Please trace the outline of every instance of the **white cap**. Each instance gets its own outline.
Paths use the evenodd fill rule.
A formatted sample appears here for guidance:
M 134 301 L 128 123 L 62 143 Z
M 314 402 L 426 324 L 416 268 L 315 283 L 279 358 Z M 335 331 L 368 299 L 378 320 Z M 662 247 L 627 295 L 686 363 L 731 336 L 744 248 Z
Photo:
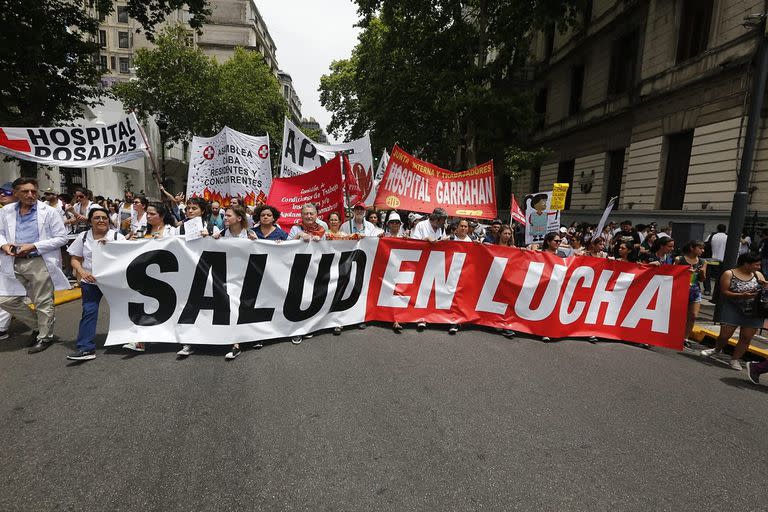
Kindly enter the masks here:
M 401 221 L 401 219 L 397 211 L 391 211 L 387 219 L 387 222 L 394 221 L 394 220 Z
M 423 216 L 417 213 L 413 212 L 411 212 L 408 217 L 409 221 L 412 223 L 422 218 L 423 218 Z

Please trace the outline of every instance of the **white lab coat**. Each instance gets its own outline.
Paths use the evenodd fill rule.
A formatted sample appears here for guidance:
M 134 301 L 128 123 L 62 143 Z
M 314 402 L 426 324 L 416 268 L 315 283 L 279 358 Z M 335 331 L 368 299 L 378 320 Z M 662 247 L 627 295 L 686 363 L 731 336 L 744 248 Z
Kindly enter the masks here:
M 59 290 L 72 288 L 62 270 L 61 253 L 60 248 L 67 244 L 67 236 L 64 224 L 60 215 L 56 210 L 44 202 L 37 201 L 37 219 L 40 241 L 35 244 L 47 267 L 55 289 Z M 16 280 L 14 270 L 14 257 L 0 251 L 0 296 L 12 296 L 27 295 L 21 283 Z M 15 243 L 17 211 L 16 207 L 17 203 L 13 203 L 0 209 L 0 246 L 9 243 Z

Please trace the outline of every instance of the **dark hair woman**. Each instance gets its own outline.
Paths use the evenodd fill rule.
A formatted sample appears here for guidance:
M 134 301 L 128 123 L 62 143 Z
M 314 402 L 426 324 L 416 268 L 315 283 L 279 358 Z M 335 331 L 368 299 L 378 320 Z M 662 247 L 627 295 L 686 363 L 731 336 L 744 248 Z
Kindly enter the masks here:
M 720 278 L 720 315 L 721 325 L 715 348 L 702 350 L 700 355 L 709 356 L 721 352 L 737 328 L 739 328 L 739 339 L 729 364 L 735 370 L 740 371 L 742 367 L 739 360 L 745 353 L 758 329 L 762 328 L 764 318 L 753 316 L 756 297 L 768 284 L 760 271 L 761 259 L 759 255 L 752 253 L 746 253 L 739 256 L 735 268 L 723 272 Z
M 562 257 L 566 257 L 565 253 L 559 249 L 562 240 L 560 232 L 550 232 L 545 235 L 540 248 L 541 252 L 547 252 Z
M 686 329 L 684 342 L 687 346 L 696 319 L 700 310 L 702 299 L 701 282 L 706 278 L 707 272 L 707 264 L 701 257 L 704 251 L 704 243 L 700 240 L 692 240 L 685 244 L 682 250 L 682 254 L 675 259 L 674 264 L 679 265 L 688 265 L 690 272 L 690 280 Z
M 110 228 L 109 211 L 103 208 L 97 207 L 90 210 L 87 216 L 87 221 L 91 228 L 87 231 L 77 236 L 68 249 L 71 259 L 72 268 L 79 280 L 82 294 L 82 314 L 76 344 L 77 351 L 67 356 L 67 359 L 79 361 L 95 359 L 95 339 L 99 305 L 102 295 L 95 278 L 92 273 L 92 252 L 97 243 L 106 243 L 113 240 L 125 240 L 124 236 L 117 231 Z
M 280 212 L 274 207 L 269 205 L 262 205 L 256 209 L 253 215 L 253 219 L 256 226 L 254 230 L 257 238 L 263 240 L 282 241 L 288 239 L 288 234 L 275 223 L 280 216 Z
M 146 210 L 149 204 L 148 199 L 144 196 L 138 196 L 134 198 L 132 203 L 133 209 L 128 223 L 130 231 L 129 239 L 144 237 L 147 227 Z

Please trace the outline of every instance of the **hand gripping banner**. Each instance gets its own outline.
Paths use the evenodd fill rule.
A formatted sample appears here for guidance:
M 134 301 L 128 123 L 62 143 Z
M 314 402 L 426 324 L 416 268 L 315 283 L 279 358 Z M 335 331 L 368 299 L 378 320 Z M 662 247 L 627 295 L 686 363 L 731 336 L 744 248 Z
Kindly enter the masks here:
M 28 128 L 4 127 L 0 129 L 0 153 L 17 158 L 51 166 L 68 167 L 96 167 L 116 164 L 130 160 L 143 157 L 147 147 L 135 115 L 132 114 L 112 125 L 97 125 L 82 127 Z
M 95 276 L 110 305 L 110 325 L 107 346 L 134 341 L 204 344 L 227 344 L 293 336 L 365 321 L 477 324 L 555 338 L 597 336 L 682 350 L 688 289 L 688 270 L 682 266 L 645 267 L 617 261 L 587 257 L 561 258 L 539 252 L 470 243 L 368 238 L 357 241 L 286 242 L 280 243 L 239 239 L 202 239 L 186 242 L 181 237 L 153 240 L 109 242 L 94 252 Z

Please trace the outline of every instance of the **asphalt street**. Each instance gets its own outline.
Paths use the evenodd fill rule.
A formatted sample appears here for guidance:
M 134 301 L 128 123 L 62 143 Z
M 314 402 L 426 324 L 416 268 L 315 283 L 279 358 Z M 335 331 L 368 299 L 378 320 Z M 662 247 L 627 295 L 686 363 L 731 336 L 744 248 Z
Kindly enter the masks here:
M 766 510 L 768 388 L 752 385 L 740 374 L 715 361 L 662 349 L 650 350 L 619 343 L 570 340 L 546 344 L 532 338 L 506 339 L 492 332 L 466 329 L 451 337 L 442 329 L 396 334 L 381 326 L 347 330 L 340 336 L 322 334 L 295 347 L 285 340 L 247 351 L 234 361 L 224 361 L 225 347 L 205 349 L 182 361 L 175 357 L 176 346 L 152 346 L 147 353 L 135 355 L 117 348 L 99 349 L 97 360 L 70 364 L 64 356 L 72 351 L 81 309 L 78 301 L 57 307 L 56 333 L 63 340 L 39 355 L 27 355 L 24 335 L 0 342 L 0 459 L 2 463 L 0 511 L 147 510 L 423 511 L 526 510 L 643 511 Z M 103 302 L 98 341 L 104 343 L 108 318 Z

